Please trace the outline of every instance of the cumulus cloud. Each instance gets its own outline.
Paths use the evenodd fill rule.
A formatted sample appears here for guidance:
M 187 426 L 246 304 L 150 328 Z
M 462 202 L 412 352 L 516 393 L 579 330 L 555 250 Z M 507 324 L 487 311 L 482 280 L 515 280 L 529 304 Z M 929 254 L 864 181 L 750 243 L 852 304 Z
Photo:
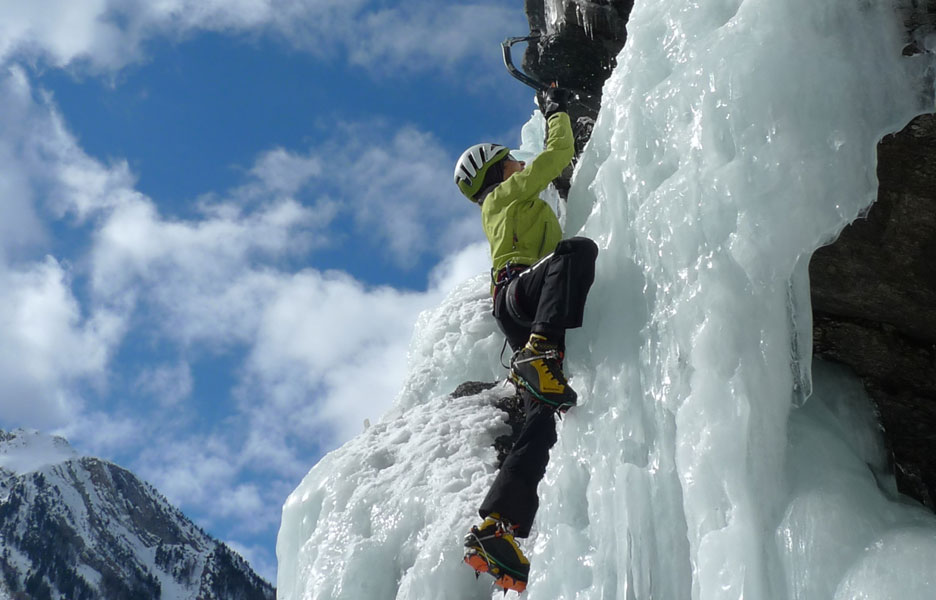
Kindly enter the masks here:
M 0 138 L 0 198 L 4 200 L 0 204 L 0 258 L 18 249 L 35 244 L 45 237 L 44 229 L 34 204 L 33 192 L 30 182 L 31 153 L 24 153 L 20 141 L 25 137 L 22 129 L 29 119 L 33 104 L 30 87 L 24 73 L 18 69 L 0 70 L 0 122 L 0 131 L 5 132 Z
M 518 20 L 518 10 L 501 3 L 446 4 L 418 2 L 404 3 L 393 9 L 361 11 L 357 25 L 365 35 L 357 36 L 357 43 L 350 45 L 350 59 L 353 63 L 368 66 L 389 63 L 408 70 L 419 69 L 427 59 L 452 69 L 464 61 L 464 68 L 460 74 L 467 74 L 470 82 L 476 85 L 485 69 L 479 68 L 479 63 L 491 64 L 491 58 L 500 59 L 497 45 L 510 35 L 517 35 L 516 26 L 526 24 L 521 14 Z
M 486 244 L 480 243 L 467 247 L 441 264 L 432 278 L 433 283 L 425 292 L 403 292 L 389 288 L 369 288 L 342 274 L 306 272 L 285 280 L 274 301 L 267 305 L 248 364 L 248 399 L 244 409 L 251 413 L 257 436 L 248 439 L 244 450 L 256 464 L 268 464 L 271 456 L 287 470 L 297 466 L 285 456 L 285 446 L 310 436 L 329 447 L 347 440 L 361 431 L 365 417 L 374 421 L 388 409 L 401 387 L 407 369 L 407 352 L 413 325 L 420 312 L 438 304 L 453 286 L 485 270 L 488 260 Z
M 0 70 L 0 226 L 0 349 L 0 389 L 5 390 L 0 403 L 0 420 L 17 425 L 47 429 L 60 427 L 80 417 L 85 409 L 81 391 L 85 386 L 107 386 L 108 364 L 126 329 L 125 314 L 109 306 L 82 306 L 73 289 L 74 278 L 80 274 L 73 263 L 42 254 L 49 237 L 46 221 L 70 205 L 77 216 L 91 205 L 106 205 L 115 181 L 129 181 L 122 169 L 109 169 L 90 160 L 75 144 L 47 97 L 33 89 L 21 68 Z
M 27 0 L 16 0 L 3 3 L 0 11 L 0 61 L 17 52 L 48 57 L 55 66 L 62 66 L 79 57 L 94 57 L 98 61 L 112 64 L 120 50 L 131 50 L 124 40 L 126 34 L 115 25 L 107 22 L 104 18 L 109 8 L 108 0 L 90 0 L 82 2 L 75 2 L 68 0 L 53 0 L 46 2 L 31 2 Z
M 88 403 L 84 403 L 83 410 L 75 412 L 68 420 L 49 432 L 55 435 L 59 435 L 73 442 L 77 442 L 84 454 L 92 456 L 114 456 L 138 444 L 142 440 L 151 439 L 152 431 L 148 430 L 145 423 L 136 415 L 108 412 L 92 407 Z
M 314 177 L 321 175 L 322 171 L 322 161 L 318 157 L 297 155 L 282 148 L 277 148 L 263 154 L 257 161 L 251 172 L 263 186 L 259 189 L 287 195 L 295 194 Z
M 208 435 L 180 439 L 176 436 L 168 435 L 160 439 L 154 439 L 153 443 L 142 449 L 138 463 L 141 475 L 153 484 L 173 502 L 197 506 L 214 506 L 222 490 L 225 496 L 234 487 L 239 466 L 236 456 L 231 455 L 229 446 L 218 437 Z
M 436 305 L 451 286 L 487 268 L 487 249 L 480 239 L 477 209 L 459 197 L 450 180 L 450 157 L 432 136 L 408 127 L 393 131 L 372 124 L 340 130 L 341 141 L 325 140 L 302 153 L 276 147 L 259 155 L 244 184 L 203 199 L 194 215 L 184 220 L 167 216 L 156 201 L 135 190 L 135 178 L 123 160 L 106 164 L 87 155 L 69 132 L 51 100 L 31 86 L 23 72 L 14 68 L 0 77 L 0 156 L 0 175 L 10 175 L 8 188 L 0 188 L 0 210 L 24 226 L 24 239 L 40 244 L 44 220 L 88 232 L 88 250 L 70 259 L 36 256 L 11 261 L 0 254 L 0 337 L 0 420 L 61 432 L 86 450 L 136 455 L 131 464 L 174 501 L 221 519 L 257 520 L 257 510 L 279 504 L 319 451 L 360 432 L 364 418 L 377 419 L 389 406 L 404 380 L 410 332 L 419 312 Z M 366 285 L 348 274 L 314 268 L 315 250 L 334 243 L 328 226 L 343 216 L 358 226 L 344 241 L 374 248 L 375 260 L 449 256 L 420 291 Z M 196 402 L 191 361 L 222 353 L 232 364 L 233 397 L 217 399 L 216 421 L 197 430 L 176 416 Z M 111 362 L 131 337 L 160 348 L 155 364 L 125 376 L 137 397 L 101 402 L 119 367 Z M 256 526 L 275 527 L 276 511 Z M 142 414 L 137 398 L 155 398 Z M 266 487 L 243 483 L 248 476 L 261 478 Z
M 0 64 L 13 57 L 43 60 L 59 68 L 81 62 L 101 71 L 113 71 L 142 58 L 145 40 L 159 36 L 182 37 L 198 31 L 271 35 L 326 60 L 345 53 L 351 62 L 385 73 L 387 68 L 413 70 L 440 67 L 445 68 L 464 60 L 478 61 L 477 47 L 492 47 L 510 33 L 511 23 L 523 22 L 519 8 L 508 8 L 490 0 L 453 4 L 441 4 L 424 0 L 394 5 L 374 0 L 167 0 L 156 2 L 145 0 L 49 0 L 42 2 L 16 1 L 0 3 Z
M 22 69 L 0 69 L 0 133 L 0 190 L 0 259 L 12 253 L 37 244 L 46 238 L 45 228 L 37 211 L 32 183 L 32 178 L 39 166 L 37 158 L 38 148 L 22 143 L 32 137 L 28 133 L 31 126 L 35 103 L 32 97 L 32 90 Z
M 135 181 L 125 161 L 105 165 L 87 155 L 68 131 L 61 116 L 46 93 L 34 89 L 24 71 L 20 67 L 0 68 L 0 154 L 4 159 L 0 163 L 0 191 L 3 195 L 2 211 L 12 218 L 23 217 L 23 221 L 10 221 L 8 227 L 23 227 L 33 241 L 38 240 L 33 224 L 42 214 L 60 216 L 70 214 L 81 220 L 98 211 L 118 205 L 128 196 L 138 195 L 132 190 Z
M 246 534 L 275 528 L 280 515 L 267 507 L 279 505 L 310 466 L 309 458 L 362 432 L 364 418 L 376 420 L 389 408 L 405 377 L 408 345 L 417 316 L 422 311 L 437 305 L 453 286 L 483 271 L 488 265 L 487 245 L 479 242 L 444 260 L 432 275 L 430 288 L 421 292 L 405 292 L 386 287 L 369 287 L 342 273 L 307 270 L 292 274 L 282 272 L 264 283 L 264 301 L 255 305 L 260 315 L 243 368 L 240 387 L 235 394 L 237 410 L 209 434 L 154 434 L 152 447 L 144 449 L 136 462 L 137 470 L 176 503 L 204 509 L 203 521 L 208 527 L 228 520 L 243 523 L 236 528 Z M 264 482 L 262 486 L 244 482 L 245 473 Z
M 135 388 L 143 395 L 154 399 L 163 406 L 168 407 L 175 406 L 190 396 L 193 389 L 193 378 L 190 365 L 184 361 L 175 364 L 165 365 L 159 365 L 149 368 L 145 368 L 136 379 Z
M 340 183 L 347 195 L 354 198 L 353 211 L 360 227 L 376 231 L 382 241 L 398 261 L 405 264 L 408 258 L 428 250 L 437 251 L 449 243 L 464 244 L 465 240 L 452 237 L 449 233 L 455 229 L 452 217 L 477 218 L 476 211 L 470 211 L 471 206 L 460 198 L 450 179 L 451 164 L 448 155 L 430 135 L 408 128 L 397 132 L 389 143 L 361 147 L 361 143 L 345 146 L 348 169 Z
M 282 257 L 302 255 L 315 243 L 312 232 L 327 225 L 329 216 L 290 200 L 277 201 L 247 212 L 234 205 L 220 205 L 199 220 L 177 221 L 162 218 L 154 202 L 136 197 L 111 210 L 101 222 L 92 252 L 93 290 L 102 303 L 125 304 L 139 301 L 159 316 L 158 327 L 169 337 L 187 343 L 245 341 L 255 328 L 257 307 L 275 283 L 275 276 L 268 266 Z
M 411 267 L 427 256 L 442 257 L 480 239 L 477 208 L 460 196 L 451 179 L 453 160 L 445 148 L 432 134 L 407 126 L 392 131 L 384 124 L 375 121 L 370 123 L 338 124 L 333 139 L 313 147 L 305 154 L 278 150 L 273 156 L 265 155 L 263 165 L 268 163 L 304 166 L 306 174 L 312 171 L 307 165 L 316 165 L 316 174 L 302 180 L 330 201 L 327 207 L 353 219 L 359 235 L 358 243 L 369 244 L 375 248 L 375 261 L 390 259 L 398 266 Z M 264 166 L 263 174 L 278 171 Z
M 124 331 L 121 317 L 104 310 L 91 315 L 84 314 L 70 288 L 68 271 L 54 259 L 49 257 L 43 261 L 18 270 L 0 267 L 0 362 L 0 417 L 3 421 L 44 429 L 58 427 L 76 416 L 82 407 L 81 398 L 74 392 L 75 384 L 85 379 L 100 379 L 104 377 L 110 353 Z

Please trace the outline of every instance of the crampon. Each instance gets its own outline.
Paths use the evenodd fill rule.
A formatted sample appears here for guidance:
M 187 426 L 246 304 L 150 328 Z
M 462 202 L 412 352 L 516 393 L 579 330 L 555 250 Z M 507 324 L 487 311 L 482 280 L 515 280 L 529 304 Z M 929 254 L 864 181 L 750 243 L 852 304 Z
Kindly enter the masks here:
M 465 539 L 465 549 L 464 562 L 473 568 L 478 576 L 482 573 L 489 573 L 495 578 L 495 585 L 506 591 L 513 590 L 519 593 L 525 591 L 530 566 L 528 560 L 523 554 L 512 534 L 514 529 L 509 523 L 489 515 L 479 527 L 472 527 Z
M 492 558 L 488 556 L 481 550 L 468 548 L 465 553 L 464 562 L 474 569 L 478 578 L 481 573 L 490 573 L 495 579 L 494 584 L 503 589 L 505 593 L 510 590 L 520 593 L 524 592 L 527 584 L 520 574 L 512 575 L 507 572 L 506 568 L 499 566 Z

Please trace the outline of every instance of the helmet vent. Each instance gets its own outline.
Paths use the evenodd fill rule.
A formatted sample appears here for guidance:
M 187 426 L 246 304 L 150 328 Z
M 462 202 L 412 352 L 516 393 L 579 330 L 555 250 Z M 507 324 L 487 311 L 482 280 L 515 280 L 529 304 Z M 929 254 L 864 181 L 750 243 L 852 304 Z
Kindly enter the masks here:
M 467 169 L 464 165 L 460 165 L 460 169 L 464 174 L 464 178 L 470 185 L 470 183 L 472 179 L 472 175 Z

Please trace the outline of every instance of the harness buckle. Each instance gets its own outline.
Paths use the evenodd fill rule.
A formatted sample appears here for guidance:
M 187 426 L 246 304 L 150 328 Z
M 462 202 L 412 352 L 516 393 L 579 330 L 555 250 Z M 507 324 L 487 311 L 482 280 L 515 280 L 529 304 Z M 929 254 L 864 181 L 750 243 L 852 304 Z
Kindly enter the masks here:
M 510 260 L 500 271 L 494 272 L 492 271 L 492 279 L 494 287 L 498 289 L 514 280 L 524 271 L 529 268 L 527 265 L 518 264 L 514 264 Z

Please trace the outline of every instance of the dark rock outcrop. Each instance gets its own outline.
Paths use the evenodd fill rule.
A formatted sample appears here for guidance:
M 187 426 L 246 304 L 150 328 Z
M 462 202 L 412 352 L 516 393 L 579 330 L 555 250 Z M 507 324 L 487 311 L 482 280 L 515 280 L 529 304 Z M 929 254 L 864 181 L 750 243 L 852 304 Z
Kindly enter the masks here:
M 539 79 L 548 82 L 557 81 L 564 86 L 584 91 L 596 97 L 600 95 L 603 84 L 615 66 L 615 59 L 626 41 L 626 24 L 633 5 L 633 0 L 572 0 L 566 4 L 563 15 L 547 15 L 545 0 L 526 0 L 525 8 L 532 34 L 541 35 L 540 40 L 529 48 L 524 57 L 523 68 Z M 599 104 L 592 104 L 596 113 Z
M 835 242 L 816 251 L 809 266 L 814 317 L 814 351 L 818 356 L 846 364 L 858 374 L 878 408 L 887 439 L 894 456 L 899 490 L 936 509 L 936 356 L 936 169 L 936 115 L 924 115 L 914 120 L 901 133 L 887 137 L 878 145 L 879 194 L 867 214 L 846 227 Z
M 571 0 L 566 4 L 564 15 L 547 15 L 546 0 L 524 0 L 531 35 L 540 35 L 538 40 L 529 44 L 523 58 L 523 69 L 538 80 L 549 83 L 555 82 L 576 92 L 570 103 L 568 111 L 573 124 L 576 143 L 576 157 L 581 152 L 589 138 L 600 107 L 602 86 L 616 64 L 616 57 L 623 47 L 627 36 L 626 23 L 633 5 L 633 0 Z M 563 198 L 568 193 L 573 168 L 569 167 L 555 183 Z
M 518 437 L 523 425 L 525 418 L 522 401 L 518 393 L 511 396 L 498 399 L 495 406 L 507 415 L 507 424 L 510 428 L 510 432 L 502 434 L 495 439 L 494 446 L 497 453 L 496 467 L 499 469 Z M 476 382 L 470 381 L 460 384 L 450 396 L 455 399 L 463 397 L 475 395 L 495 387 L 498 383 L 488 382 Z
M 475 395 L 487 390 L 494 388 L 497 384 L 492 382 L 486 382 L 468 381 L 461 384 L 449 395 L 454 399 Z

